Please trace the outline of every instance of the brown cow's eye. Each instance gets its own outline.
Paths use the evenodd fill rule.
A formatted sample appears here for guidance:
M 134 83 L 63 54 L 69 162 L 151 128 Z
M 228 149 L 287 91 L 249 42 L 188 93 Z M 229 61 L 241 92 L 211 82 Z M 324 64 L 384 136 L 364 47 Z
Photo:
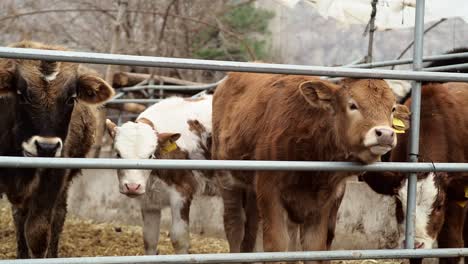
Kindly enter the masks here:
M 354 103 L 350 103 L 349 107 L 351 111 L 352 110 L 358 110 L 358 108 L 356 104 Z
M 396 107 L 393 107 L 392 109 L 392 113 L 394 113 L 396 111 Z
M 26 96 L 28 95 L 23 94 L 21 91 L 17 90 L 17 94 L 19 99 L 19 103 L 22 104 L 30 104 L 30 101 L 28 97 Z
M 75 95 L 71 95 L 73 96 L 68 97 L 66 101 L 66 104 L 71 105 L 72 105 L 76 102 L 77 96 Z

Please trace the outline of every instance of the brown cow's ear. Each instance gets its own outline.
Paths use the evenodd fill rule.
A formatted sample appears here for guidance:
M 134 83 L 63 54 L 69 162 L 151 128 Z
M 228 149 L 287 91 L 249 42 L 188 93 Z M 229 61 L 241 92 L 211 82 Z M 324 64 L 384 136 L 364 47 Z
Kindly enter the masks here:
M 159 133 L 158 136 L 158 141 L 160 144 L 169 143 L 173 143 L 179 139 L 181 135 L 180 133 Z
M 178 147 L 176 143 L 177 139 L 179 139 L 181 135 L 178 133 L 160 133 L 156 135 L 158 136 L 158 138 L 159 148 L 158 148 L 160 153 L 162 154 L 166 154 L 178 149 Z
M 108 132 L 112 139 L 114 139 L 117 131 L 117 125 L 110 120 L 111 119 L 106 119 L 106 127 Z
M 11 64 L 12 63 L 6 63 L 2 65 L 1 61 L 0 63 L 0 97 L 5 96 L 12 95 L 14 92 L 13 84 L 14 68 Z
M 92 104 L 99 104 L 103 103 L 109 99 L 114 95 L 114 90 L 102 79 L 94 75 L 90 74 L 84 74 L 79 77 L 78 84 L 78 95 L 79 99 L 87 103 Z
M 304 98 L 310 105 L 328 110 L 333 112 L 333 103 L 335 91 L 338 89 L 336 85 L 320 80 L 314 80 L 312 81 L 308 81 L 304 82 L 299 85 L 299 90 L 301 94 Z
M 401 104 L 397 104 L 395 107 L 395 112 L 394 110 L 393 116 L 394 120 L 392 121 L 395 129 L 404 131 L 409 129 L 410 127 L 410 118 L 411 114 L 410 111 L 407 106 Z

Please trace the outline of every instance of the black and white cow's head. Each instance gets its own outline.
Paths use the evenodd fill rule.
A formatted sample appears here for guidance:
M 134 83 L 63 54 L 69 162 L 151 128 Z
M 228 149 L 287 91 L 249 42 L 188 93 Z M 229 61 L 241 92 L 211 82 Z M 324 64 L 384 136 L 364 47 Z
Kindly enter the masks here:
M 63 146 L 68 133 L 68 129 L 74 107 L 76 103 L 95 104 L 102 104 L 114 94 L 113 89 L 95 73 L 77 64 L 62 62 L 55 62 L 32 60 L 0 59 L 0 97 L 7 97 L 12 98 L 7 102 L 14 104 L 15 128 L 17 155 L 48 157 L 59 157 L 63 155 Z M 34 42 L 19 42 L 11 47 L 61 50 L 65 50 L 60 47 L 50 46 Z

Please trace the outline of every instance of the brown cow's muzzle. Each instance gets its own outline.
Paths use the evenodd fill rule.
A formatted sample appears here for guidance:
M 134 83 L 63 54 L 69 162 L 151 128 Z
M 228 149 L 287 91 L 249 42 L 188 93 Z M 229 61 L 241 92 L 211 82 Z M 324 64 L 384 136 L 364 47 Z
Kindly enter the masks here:
M 380 156 L 385 154 L 389 151 L 396 146 L 397 141 L 396 136 L 394 131 L 391 127 L 387 126 L 375 126 L 368 131 L 365 136 L 364 141 L 364 146 L 369 149 L 372 154 Z
M 33 136 L 29 140 L 22 142 L 23 155 L 27 157 L 60 157 L 63 145 L 62 140 L 57 137 L 51 137 Z

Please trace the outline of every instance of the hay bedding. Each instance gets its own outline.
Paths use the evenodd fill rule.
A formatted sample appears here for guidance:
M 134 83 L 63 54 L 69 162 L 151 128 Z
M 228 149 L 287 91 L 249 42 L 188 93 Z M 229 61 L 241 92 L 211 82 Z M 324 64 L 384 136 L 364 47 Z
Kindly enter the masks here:
M 83 220 L 72 217 L 67 217 L 60 243 L 60 257 L 108 256 L 144 255 L 142 232 L 141 226 L 134 226 L 111 224 L 98 224 L 88 220 Z M 11 259 L 16 257 L 16 238 L 11 213 L 9 206 L 2 206 L 0 209 L 0 259 Z M 224 253 L 228 251 L 227 241 L 220 239 L 203 237 L 191 234 L 191 253 Z M 174 254 L 172 246 L 167 232 L 162 232 L 160 236 L 160 240 L 158 248 L 160 254 Z
M 144 255 L 142 232 L 141 226 L 133 226 L 103 223 L 99 224 L 89 220 L 84 220 L 71 217 L 67 217 L 61 239 L 59 257 L 112 256 Z M 0 209 L 0 259 L 14 259 L 16 256 L 16 241 L 10 206 L 2 203 Z M 190 253 L 224 253 L 228 252 L 228 245 L 226 241 L 221 239 L 202 237 L 197 235 L 191 234 L 191 246 Z M 168 232 L 162 232 L 160 236 L 160 241 L 158 245 L 159 254 L 174 254 Z M 363 261 L 333 261 L 333 264 L 399 264 L 404 261 L 392 260 L 365 260 Z

